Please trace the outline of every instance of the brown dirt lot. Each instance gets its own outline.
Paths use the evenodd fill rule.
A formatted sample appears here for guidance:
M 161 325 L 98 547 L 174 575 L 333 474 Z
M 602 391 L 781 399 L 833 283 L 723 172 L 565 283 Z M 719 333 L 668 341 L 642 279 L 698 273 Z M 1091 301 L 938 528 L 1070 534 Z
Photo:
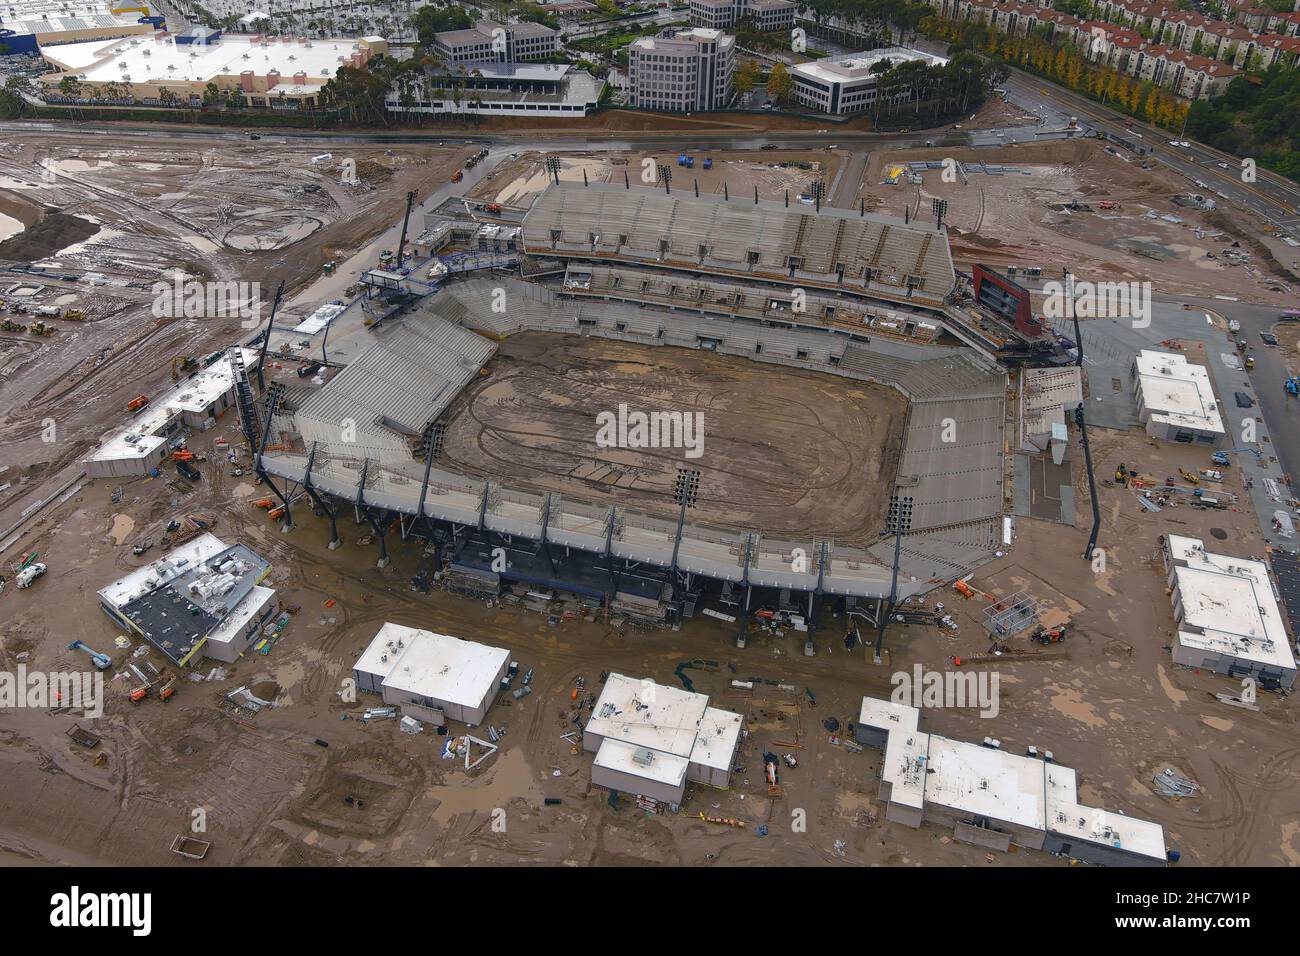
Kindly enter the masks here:
M 98 140 L 92 145 L 73 135 L 24 132 L 21 141 L 0 144 L 0 197 L 17 218 L 33 227 L 0 245 L 0 256 L 39 263 L 76 279 L 40 277 L 41 290 L 26 301 L 84 310 L 88 321 L 52 320 L 58 334 L 44 339 L 21 333 L 0 333 L 0 409 L 0 447 L 6 464 L 53 472 L 83 456 L 105 430 L 119 423 L 126 403 L 136 395 L 153 393 L 175 355 L 204 355 L 242 335 L 239 317 L 155 319 L 152 284 L 176 267 L 198 278 L 259 284 L 268 303 L 280 279 L 288 292 L 319 275 L 323 262 L 345 256 L 402 216 L 405 190 L 448 178 L 472 149 L 468 147 L 337 148 L 331 161 L 312 163 L 318 147 L 232 141 L 200 146 L 156 132 L 147 140 Z M 348 187 L 340 183 L 342 159 L 355 158 L 363 184 Z M 26 491 L 21 481 L 0 495 L 0 511 Z M 46 421 L 57 423 L 57 441 L 41 440 Z M 100 274 L 96 282 L 79 281 L 87 272 Z
M 1277 281 L 1282 269 L 1265 247 L 1249 241 L 1253 228 L 1223 207 L 1206 213 L 1174 204 L 1173 198 L 1192 190 L 1188 183 L 1110 152 L 1095 140 L 1013 145 L 995 149 L 947 148 L 875 152 L 869 158 L 860 192 L 869 207 L 896 216 L 908 205 L 917 219 L 933 221 L 932 198 L 947 199 L 953 259 L 961 265 L 979 262 L 998 268 L 1008 265 L 1042 267 L 1045 277 L 1059 277 L 1067 264 L 1076 275 L 1107 281 L 1150 281 L 1157 292 L 1208 296 L 1228 294 L 1255 301 L 1283 304 L 1289 299 Z M 911 161 L 941 161 L 948 158 L 967 164 L 983 163 L 1013 166 L 1027 173 L 996 176 L 971 172 L 967 181 L 943 182 L 941 169 L 926 171 L 922 185 L 883 185 L 885 169 Z M 1073 200 L 1092 206 L 1089 212 L 1062 208 Z M 1101 201 L 1117 202 L 1118 209 L 1101 209 Z
M 986 863 L 984 850 L 957 843 L 938 826 L 914 830 L 886 822 L 877 796 L 880 752 L 847 753 L 820 725 L 827 717 L 854 721 L 862 694 L 889 696 L 892 672 L 948 667 L 950 656 L 984 653 L 981 601 L 934 593 L 961 622 L 957 632 L 891 625 L 885 667 L 875 667 L 837 642 L 843 624 L 825 616 L 818 656 L 806 659 L 794 639 L 754 634 L 744 652 L 733 648 L 732 627 L 698 617 L 676 632 L 638 631 L 634 640 L 600 622 L 579 619 L 549 626 L 545 617 L 447 595 L 413 593 L 405 584 L 423 562 L 419 546 L 393 544 L 394 562 L 382 572 L 345 522 L 343 549 L 329 552 L 327 524 L 300 507 L 298 529 L 286 536 L 248 504 L 259 489 L 209 464 L 196 491 L 148 480 L 129 484 L 122 504 L 110 505 L 107 487 L 94 484 L 42 517 L 23 545 L 39 550 L 52 571 L 32 589 L 0 593 L 4 630 L 0 664 L 11 670 L 22 652 L 30 669 L 85 666 L 66 646 L 77 637 L 124 663 L 108 619 L 94 610 L 95 589 L 141 561 L 128 553 L 136 537 L 156 538 L 167 518 L 181 508 L 213 508 L 223 537 L 245 541 L 270 559 L 282 601 L 302 608 L 268 656 L 247 655 L 220 681 L 181 684 L 174 702 L 130 704 L 120 684 L 110 682 L 105 716 L 95 721 L 62 711 L 16 710 L 6 721 L 0 753 L 0 860 L 179 866 L 167 847 L 198 806 L 207 810 L 210 863 L 382 864 L 875 865 L 1062 866 L 1063 860 L 1020 850 Z M 1300 757 L 1291 702 L 1264 693 L 1259 714 L 1227 708 L 1211 696 L 1236 686 L 1224 678 L 1173 667 L 1166 649 L 1173 624 L 1155 556 L 1157 534 L 1171 521 L 1232 553 L 1251 554 L 1250 515 L 1236 512 L 1144 514 L 1124 488 L 1101 489 L 1107 569 L 1098 575 L 1080 558 L 1085 532 L 1022 518 L 1013 550 L 971 582 L 996 595 L 1023 588 L 1074 616 L 1075 631 L 1058 650 L 1008 655 L 995 664 L 1001 676 L 1000 713 L 982 720 L 976 710 L 926 710 L 922 728 L 971 741 L 995 735 L 1009 751 L 1035 745 L 1078 770 L 1084 800 L 1164 823 L 1169 845 L 1197 866 L 1300 863 Z M 744 711 L 751 727 L 730 792 L 695 788 L 678 815 L 647 816 L 589 786 L 591 755 L 569 751 L 571 692 L 579 675 L 593 694 L 606 669 L 674 684 L 677 664 L 693 661 L 692 682 L 720 706 Z M 439 758 L 443 737 L 401 735 L 394 724 L 339 720 L 366 705 L 342 703 L 338 692 L 358 652 L 387 619 L 509 647 L 523 669 L 536 668 L 535 693 L 522 701 L 498 700 L 487 720 L 506 733 L 501 751 L 475 772 Z M 1099 471 L 1123 460 L 1149 472 L 1194 463 L 1195 449 L 1148 446 L 1142 434 L 1096 433 Z M 225 692 L 267 681 L 281 687 L 275 708 L 235 721 L 222 706 Z M 1201 797 L 1171 803 L 1153 794 L 1150 776 L 1167 763 L 1180 767 L 1205 787 Z M 782 773 L 782 795 L 771 799 L 757 769 L 762 751 L 797 752 L 801 766 Z M 63 735 L 75 720 L 103 736 L 104 767 Z M 810 689 L 817 701 L 763 684 L 754 696 L 730 688 L 731 679 L 753 677 Z M 700 812 L 740 819 L 740 830 L 703 823 Z M 202 451 L 218 433 L 234 437 L 233 419 L 192 444 Z M 796 809 L 807 811 L 807 832 L 792 828 Z M 497 808 L 504 810 L 505 832 L 491 825 Z M 1225 542 L 1209 536 L 1214 526 L 1230 532 Z
M 692 519 L 779 534 L 830 534 L 844 544 L 872 543 L 880 533 L 906 414 L 906 400 L 893 389 L 800 370 L 755 365 L 743 359 L 704 352 L 528 332 L 508 338 L 489 366 L 492 374 L 469 385 L 447 413 L 443 460 L 454 469 L 544 491 L 618 502 L 674 519 L 673 482 L 679 466 L 702 471 L 700 499 Z M 630 410 L 700 412 L 704 424 L 703 456 L 688 459 L 682 449 L 598 449 L 595 444 L 599 412 L 616 412 L 622 403 Z

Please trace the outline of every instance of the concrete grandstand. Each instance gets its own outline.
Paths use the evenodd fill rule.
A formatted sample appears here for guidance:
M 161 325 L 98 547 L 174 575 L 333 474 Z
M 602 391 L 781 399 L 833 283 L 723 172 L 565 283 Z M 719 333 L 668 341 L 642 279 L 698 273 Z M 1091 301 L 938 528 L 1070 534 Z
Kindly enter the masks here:
M 671 197 L 647 189 L 550 186 L 524 220 L 525 251 L 561 264 L 548 281 L 528 281 L 499 271 L 448 280 L 399 320 L 369 331 L 371 345 L 319 390 L 291 396 L 277 407 L 268 432 L 284 450 L 262 456 L 266 473 L 284 480 L 286 498 L 305 492 L 333 524 L 346 505 L 372 526 L 385 561 L 384 530 L 397 518 L 403 536 L 430 538 L 438 556 L 491 592 L 505 579 L 586 594 L 616 606 L 639 602 L 661 621 L 692 612 L 696 601 L 739 586 L 747 613 L 755 588 L 806 595 L 810 621 L 817 602 L 833 598 L 864 599 L 879 612 L 893 587 L 894 532 L 900 533 L 898 597 L 921 593 L 988 560 L 1002 538 L 1005 373 L 988 354 L 939 338 L 950 327 L 943 307 L 956 282 L 945 233 L 932 227 L 826 208 L 818 215 L 773 204 Z M 825 535 L 773 536 L 758 528 L 721 528 L 646 514 L 623 506 L 513 488 L 439 467 L 439 417 L 495 351 L 494 341 L 521 332 L 550 332 L 712 352 L 894 387 L 910 401 L 894 487 L 889 489 L 889 519 L 878 543 L 846 548 Z M 495 548 L 509 551 L 509 571 L 492 570 Z M 796 552 L 809 556 L 805 567 L 791 560 Z M 791 309 L 797 292 L 806 308 Z M 492 307 L 504 295 L 508 310 Z

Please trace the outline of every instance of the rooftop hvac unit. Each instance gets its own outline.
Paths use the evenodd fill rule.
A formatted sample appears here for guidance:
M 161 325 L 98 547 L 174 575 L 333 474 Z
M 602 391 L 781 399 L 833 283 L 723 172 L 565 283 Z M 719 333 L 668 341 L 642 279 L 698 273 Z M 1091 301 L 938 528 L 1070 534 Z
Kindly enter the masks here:
M 633 753 L 631 759 L 633 763 L 647 767 L 651 766 L 654 760 L 654 752 L 648 748 L 636 748 Z

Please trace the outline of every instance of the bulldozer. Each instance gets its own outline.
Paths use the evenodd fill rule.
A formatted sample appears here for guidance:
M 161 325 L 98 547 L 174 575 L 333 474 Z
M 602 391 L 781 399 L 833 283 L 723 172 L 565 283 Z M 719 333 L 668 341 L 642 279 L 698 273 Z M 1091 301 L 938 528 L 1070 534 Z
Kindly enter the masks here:
M 23 324 L 15 322 L 10 319 L 5 319 L 0 325 L 0 331 L 9 332 L 27 332 L 27 326 Z
M 30 326 L 29 331 L 32 335 L 45 337 L 53 335 L 57 332 L 57 328 L 38 320 Z

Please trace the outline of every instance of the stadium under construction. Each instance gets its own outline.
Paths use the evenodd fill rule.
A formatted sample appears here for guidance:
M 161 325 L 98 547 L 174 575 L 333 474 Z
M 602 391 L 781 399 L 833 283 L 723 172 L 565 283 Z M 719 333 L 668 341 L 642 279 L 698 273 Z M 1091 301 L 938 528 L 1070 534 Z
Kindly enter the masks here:
M 347 515 L 372 529 L 381 566 L 388 562 L 391 535 L 425 541 L 438 576 L 452 589 L 489 596 L 511 583 L 541 594 L 560 590 L 632 619 L 668 625 L 703 609 L 736 618 L 742 646 L 748 617 L 761 607 L 786 609 L 808 621 L 810 653 L 818 608 L 828 600 L 876 625 L 894 603 L 962 576 L 992 557 L 1005 535 L 1007 377 L 1001 365 L 1015 330 L 975 306 L 953 264 L 943 223 L 912 222 L 851 210 L 674 194 L 649 188 L 556 183 L 548 187 L 522 220 L 521 266 L 448 276 L 399 315 L 365 330 L 364 347 L 321 385 L 272 385 L 255 400 L 240 362 L 237 405 L 259 471 L 280 499 L 287 529 L 306 503 L 331 526 L 331 548 L 340 546 L 339 519 Z M 656 515 L 620 503 L 616 487 L 603 503 L 464 474 L 449 466 L 441 452 L 448 411 L 466 386 L 488 372 L 501 341 L 528 332 L 585 336 L 650 346 L 700 350 L 892 388 L 908 400 L 891 480 L 877 491 L 889 501 L 874 541 L 837 544 L 835 534 L 774 534 L 759 527 L 723 527 L 691 520 L 701 474 L 685 459 L 672 482 L 670 514 Z

